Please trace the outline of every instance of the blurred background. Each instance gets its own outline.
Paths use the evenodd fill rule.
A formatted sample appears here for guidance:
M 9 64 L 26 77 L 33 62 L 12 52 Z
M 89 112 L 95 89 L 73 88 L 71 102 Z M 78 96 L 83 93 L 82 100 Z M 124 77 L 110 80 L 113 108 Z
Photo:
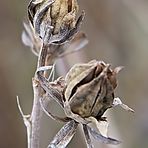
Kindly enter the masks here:
M 148 71 L 148 0 L 93 0 L 89 1 L 83 0 L 79 0 L 81 10 L 85 10 L 86 14 L 85 20 L 83 24 L 82 29 L 87 35 L 89 43 L 84 49 L 78 53 L 71 55 L 59 60 L 58 65 L 66 61 L 71 67 L 74 63 L 81 62 L 87 62 L 93 59 L 102 60 L 111 64 L 115 67 L 120 65 L 125 66 L 124 70 L 118 75 L 119 84 L 116 90 L 116 95 L 121 97 L 123 101 L 135 110 L 135 114 L 128 113 L 120 108 L 112 109 L 108 112 L 109 120 L 110 124 L 109 129 L 109 136 L 122 140 L 122 144 L 118 146 L 114 146 L 114 148 L 148 148 L 148 142 L 148 81 L 147 75 Z M 19 96 L 23 110 L 28 115 L 31 111 L 33 97 L 31 80 L 34 74 L 37 59 L 28 48 L 23 45 L 21 41 L 21 35 L 23 28 L 23 20 L 26 19 L 27 13 L 27 8 L 28 0 L 12 0 L 14 1 L 7 0 L 3 1 L 1 0 L 0 3 L 0 148 L 27 148 L 26 139 L 26 130 L 16 104 L 16 96 Z M 41 148 L 46 148 L 49 142 L 62 125 L 59 123 L 49 119 L 44 114 L 42 126 L 42 131 Z M 78 132 L 68 147 L 70 148 L 79 147 L 86 147 L 81 130 L 78 130 Z M 101 145 L 95 141 L 95 147 L 110 148 L 112 146 Z M 57 71 L 60 75 L 65 73 L 57 65 Z

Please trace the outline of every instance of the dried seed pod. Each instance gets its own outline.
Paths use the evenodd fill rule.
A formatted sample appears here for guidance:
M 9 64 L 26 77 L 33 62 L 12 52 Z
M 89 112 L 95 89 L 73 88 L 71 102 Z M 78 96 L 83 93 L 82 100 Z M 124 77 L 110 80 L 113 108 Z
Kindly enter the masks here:
M 88 117 L 92 116 L 98 118 L 99 120 L 104 113 L 108 108 L 112 107 L 113 102 L 114 98 L 114 90 L 117 85 L 116 79 L 116 75 L 115 71 L 111 69 L 109 64 L 104 64 L 106 63 L 94 60 L 86 64 L 77 64 L 71 69 L 67 75 L 65 80 L 67 84 L 67 87 L 64 94 L 65 95 L 65 99 L 68 100 L 71 107 L 71 109 L 74 113 L 78 114 L 82 117 Z
M 64 42 L 69 40 L 78 32 L 79 26 L 80 26 L 84 16 L 84 12 L 76 21 L 76 16 L 78 11 L 78 7 L 77 0 L 32 0 L 29 5 L 28 8 L 28 13 L 29 19 L 35 30 L 35 31 L 40 37 L 43 41 L 44 43 L 48 44 L 52 43 L 59 44 L 65 43 Z
M 114 89 L 116 88 L 117 84 L 116 76 L 118 72 L 122 69 L 122 67 L 118 67 L 114 69 L 110 69 L 110 65 L 100 61 L 93 60 L 88 63 L 84 64 L 77 64 L 71 68 L 64 79 L 60 78 L 53 82 L 48 82 L 43 76 L 38 73 L 38 77 L 41 85 L 43 89 L 47 92 L 48 96 L 56 101 L 63 109 L 65 113 L 66 117 L 64 118 L 59 117 L 55 116 L 46 110 L 44 109 L 48 116 L 49 116 L 56 120 L 72 123 L 73 122 L 82 124 L 86 140 L 88 147 L 94 147 L 91 143 L 90 134 L 97 140 L 103 143 L 116 145 L 122 143 L 115 139 L 108 137 L 108 123 L 105 116 L 103 117 L 104 112 L 109 108 L 114 107 L 118 105 L 130 112 L 134 112 L 134 110 L 127 106 L 128 105 L 123 104 L 120 98 L 114 98 Z M 58 145 L 57 142 L 58 140 L 59 144 L 65 143 L 66 138 L 66 146 L 72 137 L 70 135 L 70 139 L 67 133 L 71 133 L 71 129 L 65 131 L 63 130 L 68 125 L 65 125 L 62 132 L 60 132 L 55 136 L 54 140 L 49 144 L 50 148 L 54 143 L 54 147 Z M 75 131 L 75 126 L 72 131 Z M 72 128 L 69 125 L 68 127 Z

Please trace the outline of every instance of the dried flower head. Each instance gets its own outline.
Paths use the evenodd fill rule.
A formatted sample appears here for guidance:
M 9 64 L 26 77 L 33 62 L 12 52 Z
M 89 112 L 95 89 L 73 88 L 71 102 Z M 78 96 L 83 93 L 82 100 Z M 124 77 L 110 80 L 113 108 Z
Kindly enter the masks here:
M 69 40 L 78 32 L 79 26 L 80 26 L 84 16 L 84 11 L 82 14 L 78 19 L 79 20 L 76 20 L 76 16 L 78 11 L 78 7 L 77 0 L 31 0 L 31 1 L 28 7 L 28 11 L 29 19 L 36 33 L 38 34 L 45 44 L 55 43 L 56 44 L 61 44 Z
M 103 117 L 104 112 L 109 108 L 119 105 L 125 109 L 133 112 L 133 110 L 126 105 L 122 103 L 120 99 L 114 97 L 114 89 L 116 88 L 117 84 L 116 76 L 123 67 L 118 67 L 114 69 L 110 69 L 110 65 L 100 61 L 93 60 L 88 63 L 74 65 L 66 75 L 65 80 L 59 81 L 57 79 L 56 83 L 59 86 L 54 88 L 52 83 L 47 81 L 42 75 L 38 75 L 41 85 L 50 97 L 57 101 L 64 110 L 66 117 L 62 121 L 68 122 L 59 132 L 54 139 L 50 144 L 49 147 L 60 147 L 61 144 L 65 148 L 75 133 L 75 130 L 78 124 L 79 123 L 83 125 L 84 132 L 86 140 L 88 147 L 92 148 L 92 143 L 91 145 L 89 133 L 96 139 L 104 143 L 109 144 L 119 144 L 119 141 L 108 137 L 107 132 L 108 124 L 106 118 L 107 117 Z M 44 110 L 50 116 L 55 117 L 51 113 L 46 110 L 43 104 L 44 104 L 42 99 L 42 106 Z M 61 121 L 61 117 L 56 117 L 55 119 Z M 57 88 L 61 86 L 61 89 Z

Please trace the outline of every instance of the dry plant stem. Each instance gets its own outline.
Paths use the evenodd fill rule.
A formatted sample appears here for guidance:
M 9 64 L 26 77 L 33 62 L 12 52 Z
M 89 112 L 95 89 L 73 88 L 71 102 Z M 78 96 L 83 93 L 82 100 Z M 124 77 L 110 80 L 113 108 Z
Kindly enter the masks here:
M 32 83 L 33 83 L 34 99 L 32 112 L 31 117 L 31 122 L 32 126 L 31 131 L 31 148 L 39 148 L 40 131 L 40 124 L 41 120 L 42 112 L 41 106 L 39 100 L 40 99 L 42 90 L 38 82 L 35 78 L 33 78 Z
M 33 106 L 31 116 L 31 124 L 32 128 L 31 129 L 31 139 L 30 144 L 31 142 L 31 148 L 39 148 L 40 134 L 40 126 L 42 114 L 42 109 L 40 103 L 40 98 L 42 97 L 43 91 L 39 83 L 38 78 L 36 73 L 34 77 L 32 80 L 33 89 L 34 95 Z M 37 69 L 42 66 L 45 66 L 45 62 L 47 53 L 47 47 L 43 45 L 38 58 L 38 62 Z M 43 74 L 42 71 L 41 73 Z

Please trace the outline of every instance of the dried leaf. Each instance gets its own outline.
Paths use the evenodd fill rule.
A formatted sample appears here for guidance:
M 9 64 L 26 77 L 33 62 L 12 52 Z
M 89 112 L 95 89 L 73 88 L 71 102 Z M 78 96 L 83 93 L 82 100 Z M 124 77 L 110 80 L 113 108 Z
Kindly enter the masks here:
M 111 144 L 116 145 L 121 143 L 121 142 L 115 139 L 109 137 L 105 137 L 97 132 L 93 129 L 89 127 L 88 128 L 88 129 L 92 136 L 98 141 L 105 144 Z
M 73 120 L 71 121 L 70 121 L 62 127 L 60 131 L 59 131 L 51 142 L 48 146 L 48 148 L 65 148 L 69 142 L 70 142 L 76 131 L 76 129 L 78 125 L 78 123 L 77 123 Z

